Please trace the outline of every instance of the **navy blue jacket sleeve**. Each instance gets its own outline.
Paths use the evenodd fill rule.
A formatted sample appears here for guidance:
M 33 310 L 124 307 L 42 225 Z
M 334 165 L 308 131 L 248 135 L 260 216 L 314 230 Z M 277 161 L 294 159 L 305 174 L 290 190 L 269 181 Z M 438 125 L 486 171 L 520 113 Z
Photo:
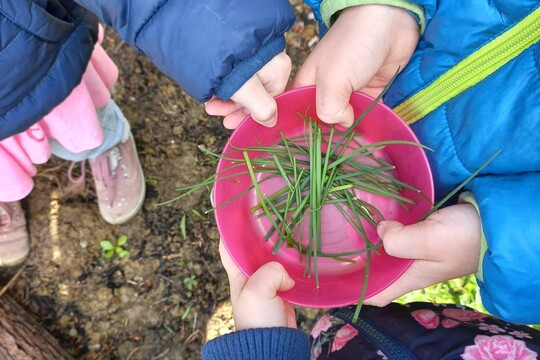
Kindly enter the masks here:
M 310 343 L 307 335 L 300 330 L 289 328 L 260 328 L 239 331 L 219 337 L 206 343 L 202 350 L 202 354 L 203 360 L 226 360 L 230 359 L 241 360 L 254 360 L 258 359 L 281 360 L 287 360 L 291 359 L 300 360 L 308 360 L 310 357 Z
M 295 16 L 294 11 L 287 0 L 129 0 L 78 0 L 76 1 L 93 12 L 107 24 L 115 28 L 122 37 L 132 46 L 147 55 L 160 70 L 173 79 L 190 95 L 200 102 L 207 101 L 214 95 L 227 100 L 252 76 L 270 60 L 285 49 L 284 33 L 294 24 Z

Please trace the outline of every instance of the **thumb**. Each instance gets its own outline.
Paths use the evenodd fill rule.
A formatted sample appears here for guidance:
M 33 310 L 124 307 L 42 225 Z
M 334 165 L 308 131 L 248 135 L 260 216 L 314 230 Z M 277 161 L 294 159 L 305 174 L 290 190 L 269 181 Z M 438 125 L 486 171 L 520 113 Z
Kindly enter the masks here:
M 242 105 L 250 113 L 254 120 L 267 127 L 273 127 L 277 121 L 277 105 L 275 99 L 268 92 L 257 75 L 253 75 L 230 99 Z
M 316 92 L 316 101 L 317 115 L 321 121 L 331 124 L 340 124 L 346 127 L 350 127 L 354 121 L 354 111 L 349 102 L 353 90 L 349 85 L 339 86 L 329 84 L 323 81 L 321 81 L 318 85 Z
M 318 64 L 318 54 L 314 52 L 306 61 L 298 71 L 292 83 L 292 88 L 294 88 L 316 84 L 316 103 L 317 117 L 322 121 L 329 124 L 340 124 L 346 127 L 351 126 L 354 121 L 354 111 L 352 107 L 349 103 L 353 90 L 345 74 L 333 70 L 333 66 L 326 66 Z
M 291 289 L 294 285 L 294 281 L 288 274 L 283 266 L 276 262 L 270 262 L 259 268 L 248 280 L 244 287 L 243 291 L 247 291 L 250 293 L 256 294 L 262 301 L 274 298 L 278 291 L 286 291 Z
M 220 240 L 219 249 L 221 261 L 226 272 L 229 280 L 231 296 L 232 299 L 236 299 L 239 295 L 248 280 L 247 276 L 241 271 L 235 263 L 225 246 L 223 240 Z
M 418 260 L 433 260 L 437 253 L 435 248 L 438 243 L 434 240 L 439 238 L 435 232 L 433 221 L 428 220 L 409 225 L 404 225 L 396 221 L 381 221 L 377 228 L 378 235 L 382 239 L 385 251 L 392 256 L 400 258 Z

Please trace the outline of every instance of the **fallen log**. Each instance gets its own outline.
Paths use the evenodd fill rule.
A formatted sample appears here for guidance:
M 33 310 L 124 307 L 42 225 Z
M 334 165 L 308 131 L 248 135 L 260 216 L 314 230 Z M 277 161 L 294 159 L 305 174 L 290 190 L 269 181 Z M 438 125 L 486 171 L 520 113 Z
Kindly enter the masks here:
M 71 356 L 59 346 L 58 341 L 39 324 L 35 317 L 26 311 L 5 293 L 0 298 L 0 360 L 73 360 Z

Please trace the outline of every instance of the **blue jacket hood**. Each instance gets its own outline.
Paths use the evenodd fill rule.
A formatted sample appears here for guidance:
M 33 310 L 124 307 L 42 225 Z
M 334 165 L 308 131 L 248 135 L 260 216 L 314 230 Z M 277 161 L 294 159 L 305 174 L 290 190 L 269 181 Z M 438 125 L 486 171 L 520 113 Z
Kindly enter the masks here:
M 65 99 L 76 85 L 80 82 L 87 65 L 97 37 L 97 18 L 81 7 L 69 0 L 43 0 L 38 2 L 30 0 L 1 0 L 0 5 L 0 75 L 2 82 L 0 89 L 0 140 L 23 131 L 39 120 Z
M 284 33 L 294 24 L 295 16 L 288 0 L 235 0 L 231 1 L 209 0 L 77 0 L 84 8 L 79 6 L 72 0 L 3 0 L 0 4 L 0 74 L 6 86 L 0 87 L 0 140 L 22 131 L 40 119 L 62 101 L 80 81 L 97 37 L 97 16 L 116 29 L 131 46 L 147 55 L 161 71 L 173 79 L 190 95 L 201 103 L 215 96 L 227 100 L 249 79 L 269 61 L 285 49 Z

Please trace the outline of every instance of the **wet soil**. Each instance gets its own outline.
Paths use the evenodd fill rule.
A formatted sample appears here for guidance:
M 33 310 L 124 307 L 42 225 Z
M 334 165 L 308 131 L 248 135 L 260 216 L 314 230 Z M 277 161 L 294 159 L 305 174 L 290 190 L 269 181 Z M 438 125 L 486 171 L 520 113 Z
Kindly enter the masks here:
M 130 122 L 146 179 L 147 193 L 143 208 L 134 219 L 123 225 L 113 226 L 101 219 L 98 209 L 91 174 L 87 169 L 86 188 L 73 196 L 68 185 L 66 173 L 69 163 L 55 158 L 39 168 L 35 189 L 23 203 L 32 243 L 32 251 L 21 274 L 8 293 L 36 316 L 47 330 L 52 333 L 75 359 L 199 359 L 201 346 L 208 339 L 232 330 L 227 280 L 218 257 L 219 236 L 213 217 L 203 212 L 210 207 L 208 191 L 201 191 L 181 201 L 164 206 L 155 205 L 175 197 L 177 188 L 199 182 L 213 173 L 216 165 L 197 148 L 200 144 L 219 153 L 231 132 L 223 128 L 220 118 L 208 116 L 201 105 L 192 100 L 172 81 L 166 77 L 143 55 L 137 53 L 121 40 L 113 29 L 107 29 L 104 46 L 119 67 L 121 77 L 112 95 Z M 287 35 L 288 51 L 297 69 L 317 41 L 317 27 L 307 7 L 299 0 L 290 0 L 297 12 L 297 24 Z M 106 240 L 114 243 L 122 234 L 128 238 L 124 248 L 130 252 L 130 257 L 105 259 L 99 241 Z M 308 329 L 316 311 L 305 310 L 298 313 L 299 325 Z M 11 272 L 3 272 L 1 278 L 8 280 Z

